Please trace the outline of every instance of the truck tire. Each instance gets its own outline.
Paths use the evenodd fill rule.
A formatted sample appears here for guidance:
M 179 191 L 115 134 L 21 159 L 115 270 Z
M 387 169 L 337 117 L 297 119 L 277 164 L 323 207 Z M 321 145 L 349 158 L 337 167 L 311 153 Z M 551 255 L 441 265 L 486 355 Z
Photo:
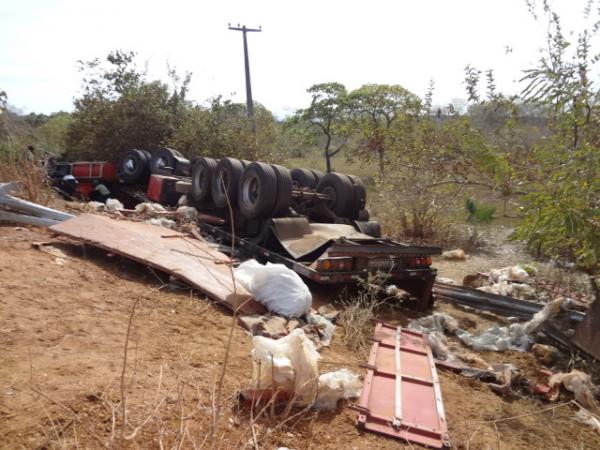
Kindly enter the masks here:
M 358 214 L 360 210 L 364 210 L 366 205 L 366 190 L 364 185 L 361 179 L 354 175 L 346 174 L 352 183 L 354 188 L 355 210 L 355 217 L 352 218 L 358 218 Z
M 150 165 L 152 156 L 151 152 L 150 152 L 146 150 L 140 150 L 140 151 L 144 157 L 147 162 L 148 166 L 148 170 L 150 170 Z
M 273 168 L 267 164 L 259 162 L 255 162 L 250 164 L 245 168 L 239 184 L 238 193 L 238 206 L 242 215 L 248 219 L 263 219 L 271 216 L 276 205 L 278 181 L 277 176 Z
M 176 156 L 175 159 L 175 168 L 174 173 L 175 175 L 186 176 L 190 176 L 191 174 L 191 164 L 189 160 L 183 157 L 180 157 Z
M 192 197 L 197 201 L 208 201 L 211 197 L 211 185 L 217 165 L 217 161 L 212 158 L 202 157 L 197 159 L 194 165 L 191 176 L 192 182 Z
M 292 202 L 292 188 L 293 188 L 291 175 L 289 169 L 279 165 L 271 164 L 271 166 L 275 172 L 277 177 L 277 200 L 273 212 L 272 217 L 284 217 L 288 215 L 290 206 Z
M 146 154 L 143 150 L 133 149 L 124 153 L 119 163 L 118 175 L 120 179 L 127 183 L 138 184 L 142 184 L 146 183 L 150 175 L 150 164 Z
M 252 161 L 246 160 L 240 160 L 244 169 L 252 163 Z
M 339 217 L 351 218 L 354 214 L 355 204 L 354 187 L 349 177 L 340 173 L 331 172 L 324 175 L 317 187 L 317 192 L 329 195 L 334 198 L 327 201 L 327 207 Z
M 218 163 L 213 177 L 211 181 L 211 195 L 216 206 L 222 208 L 227 207 L 229 203 L 233 208 L 237 203 L 237 196 L 239 181 L 243 172 L 243 167 L 240 160 L 232 158 L 223 158 Z M 225 186 L 223 190 L 223 182 Z
M 306 187 L 313 189 L 316 187 L 317 183 L 315 176 L 311 170 L 300 168 L 295 168 L 290 171 L 293 185 L 299 187 L 299 188 Z
M 173 175 L 176 167 L 176 158 L 183 158 L 181 154 L 175 150 L 168 148 L 164 148 L 157 151 L 152 155 L 151 162 L 151 173 L 161 175 Z
M 318 184 L 323 177 L 324 177 L 325 173 L 319 170 L 312 169 L 310 170 L 315 178 L 316 185 L 318 185 Z

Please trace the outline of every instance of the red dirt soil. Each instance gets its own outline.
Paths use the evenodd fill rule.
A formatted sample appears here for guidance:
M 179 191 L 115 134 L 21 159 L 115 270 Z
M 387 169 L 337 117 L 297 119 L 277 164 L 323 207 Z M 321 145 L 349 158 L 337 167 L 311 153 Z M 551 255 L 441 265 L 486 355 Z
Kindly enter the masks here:
M 419 447 L 355 429 L 355 413 L 343 404 L 334 413 L 291 412 L 286 423 L 279 411 L 269 411 L 251 427 L 249 413 L 238 406 L 235 393 L 248 385 L 251 377 L 251 340 L 238 325 L 233 326 L 233 338 L 223 382 L 220 419 L 215 431 L 213 418 L 216 386 L 223 366 L 228 335 L 233 319 L 229 311 L 189 292 L 160 289 L 159 278 L 145 267 L 94 249 L 55 239 L 46 230 L 1 226 L 0 231 L 0 431 L 0 449 L 130 448 L 134 449 L 183 448 L 275 448 L 282 445 L 293 449 L 383 449 Z M 572 419 L 575 412 L 571 405 L 540 413 L 550 406 L 528 397 L 507 401 L 494 394 L 486 384 L 441 371 L 442 390 L 453 446 L 460 449 L 600 449 L 600 435 Z M 322 350 L 321 372 L 346 367 L 361 372 L 357 365 L 364 361 L 342 344 L 339 329 L 330 348 Z M 493 359 L 525 365 L 536 364 L 530 355 L 507 353 L 493 355 Z M 64 259 L 33 248 L 34 241 L 50 241 L 68 255 Z M 130 317 L 132 317 L 126 372 L 122 377 L 124 349 Z M 461 318 L 468 314 L 444 304 L 444 310 Z M 122 399 L 126 398 L 127 426 L 123 427 Z M 400 314 L 385 319 L 402 321 Z M 519 416 L 493 424 L 494 420 Z

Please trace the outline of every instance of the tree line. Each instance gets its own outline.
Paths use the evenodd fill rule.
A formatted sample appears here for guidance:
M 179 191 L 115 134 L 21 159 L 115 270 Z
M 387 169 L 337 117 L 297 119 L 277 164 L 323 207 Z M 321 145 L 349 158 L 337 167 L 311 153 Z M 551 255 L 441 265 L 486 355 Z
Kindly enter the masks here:
M 599 92 L 594 79 L 599 56 L 592 53 L 592 39 L 599 26 L 595 24 L 574 37 L 563 34 L 559 16 L 543 1 L 540 16 L 548 20 L 547 48 L 537 64 L 523 72 L 521 94 L 508 96 L 497 90 L 493 70 L 483 71 L 471 66 L 465 67 L 464 80 L 468 101 L 465 113 L 451 106 L 434 106 L 435 84 L 421 97 L 399 85 L 367 84 L 351 91 L 339 82 L 318 83 L 308 88 L 310 103 L 285 120 L 279 122 L 270 111 L 258 103 L 255 108 L 256 134 L 252 131 L 245 106 L 217 96 L 202 106 L 187 99 L 191 74 L 179 75 L 175 69 L 168 68 L 168 82 L 152 80 L 137 66 L 134 52 L 112 51 L 105 59 L 79 63 L 83 78 L 82 94 L 74 101 L 74 112 L 49 115 L 20 115 L 9 109 L 6 92 L 0 92 L 0 152 L 15 146 L 15 135 L 23 141 L 35 140 L 51 151 L 61 151 L 67 159 L 117 159 L 122 152 L 132 148 L 155 149 L 169 145 L 191 158 L 196 155 L 225 156 L 281 162 L 302 148 L 322 153 L 328 171 L 332 171 L 342 155 L 373 168 L 372 186 L 382 206 L 405 236 L 426 239 L 440 223 L 438 218 L 469 189 L 485 190 L 499 198 L 504 215 L 509 213 L 511 200 L 518 199 L 522 221 L 515 234 L 537 254 L 569 258 L 594 278 L 598 272 L 600 249 L 600 113 Z

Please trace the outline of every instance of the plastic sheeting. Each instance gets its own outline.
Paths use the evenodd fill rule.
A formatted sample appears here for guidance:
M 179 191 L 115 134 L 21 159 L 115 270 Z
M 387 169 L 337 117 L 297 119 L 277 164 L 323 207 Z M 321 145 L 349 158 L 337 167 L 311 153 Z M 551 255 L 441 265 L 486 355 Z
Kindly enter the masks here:
M 252 338 L 254 348 L 251 353 L 253 362 L 253 389 L 272 389 L 293 392 L 295 403 L 302 404 L 312 403 L 316 399 L 319 375 L 318 370 L 318 361 L 320 357 L 313 342 L 309 340 L 301 329 L 296 329 L 287 336 L 276 340 L 260 336 L 256 336 Z
M 477 350 L 503 351 L 510 348 L 522 351 L 527 351 L 532 341 L 531 334 L 537 330 L 542 324 L 556 315 L 560 310 L 564 302 L 564 298 L 560 298 L 547 304 L 543 309 L 536 313 L 530 321 L 523 323 L 516 323 L 506 327 L 501 327 L 494 325 L 479 335 L 474 335 L 463 330 L 457 330 L 456 335 L 464 344 Z
M 334 372 L 330 372 L 323 374 L 319 377 L 318 390 L 318 395 L 314 407 L 319 410 L 326 410 L 331 411 L 336 409 L 339 400 L 355 398 L 360 395 L 362 387 L 362 382 L 357 374 L 345 368 L 343 368 Z
M 238 266 L 234 271 L 235 279 L 254 296 L 256 300 L 272 312 L 288 317 L 299 317 L 308 313 L 312 303 L 312 296 L 308 288 L 297 273 L 281 264 L 271 264 L 263 265 L 254 260 L 248 260 Z

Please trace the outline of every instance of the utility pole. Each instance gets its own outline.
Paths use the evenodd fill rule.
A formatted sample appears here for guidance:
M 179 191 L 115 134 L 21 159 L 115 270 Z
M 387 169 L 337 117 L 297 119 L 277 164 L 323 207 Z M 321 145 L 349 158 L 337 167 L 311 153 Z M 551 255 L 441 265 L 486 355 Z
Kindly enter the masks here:
M 261 26 L 257 29 L 248 28 L 244 25 L 240 27 L 239 23 L 236 28 L 230 25 L 232 24 L 228 24 L 229 30 L 240 31 L 243 33 L 243 43 L 244 53 L 245 73 L 246 93 L 247 107 L 247 117 L 251 120 L 252 124 L 252 129 L 255 134 L 256 130 L 256 126 L 254 118 L 254 111 L 251 87 L 249 61 L 247 39 L 246 33 L 251 32 L 262 32 Z

